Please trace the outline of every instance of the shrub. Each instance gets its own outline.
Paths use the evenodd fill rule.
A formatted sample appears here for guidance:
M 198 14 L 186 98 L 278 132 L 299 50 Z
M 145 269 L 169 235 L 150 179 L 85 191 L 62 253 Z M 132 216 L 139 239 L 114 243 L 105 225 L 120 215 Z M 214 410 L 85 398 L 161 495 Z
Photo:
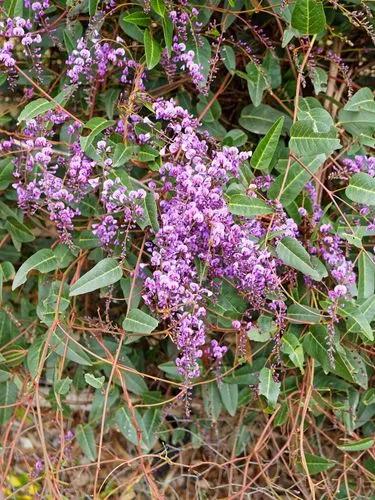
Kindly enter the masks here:
M 374 472 L 373 322 L 375 318 L 375 160 L 370 151 L 374 147 L 375 105 L 373 91 L 373 6 L 366 2 L 305 0 L 266 4 L 245 0 L 198 2 L 155 0 L 131 3 L 110 0 L 4 1 L 0 9 L 0 55 L 2 104 L 0 152 L 0 293 L 0 423 L 4 440 L 0 458 L 3 493 L 9 498 L 171 498 L 184 492 L 197 498 L 369 498 Z

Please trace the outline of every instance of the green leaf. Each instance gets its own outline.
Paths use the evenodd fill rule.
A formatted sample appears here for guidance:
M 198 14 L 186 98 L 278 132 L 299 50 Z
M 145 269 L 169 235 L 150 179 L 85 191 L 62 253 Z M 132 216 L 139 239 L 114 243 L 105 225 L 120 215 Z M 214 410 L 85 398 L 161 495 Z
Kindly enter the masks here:
M 290 323 L 301 324 L 319 324 L 322 318 L 319 310 L 302 304 L 292 304 L 288 309 L 287 313 L 287 317 Z
M 268 367 L 263 367 L 260 372 L 259 377 L 259 384 L 258 388 L 259 394 L 265 397 L 268 403 L 271 408 L 275 408 L 279 394 L 280 394 L 280 389 L 281 383 L 274 381 L 272 372 Z
M 77 426 L 75 435 L 79 445 L 81 449 L 85 455 L 91 462 L 95 461 L 97 457 L 97 453 L 95 439 L 95 434 L 93 429 L 90 424 L 82 425 L 81 424 Z
M 300 159 L 301 163 L 306 166 L 306 169 L 301 166 L 299 162 L 292 162 L 289 169 L 279 175 L 270 188 L 268 193 L 271 199 L 279 198 L 280 203 L 286 206 L 293 202 L 304 188 L 307 182 L 311 179 L 312 175 L 316 173 L 325 160 L 326 156 L 324 153 L 313 157 L 305 157 Z M 282 194 L 281 189 L 283 189 Z M 284 182 L 285 175 L 286 177 Z
M 97 7 L 99 2 L 99 0 L 89 0 L 89 13 L 90 17 L 94 16 L 95 15 L 97 11 Z
M 54 389 L 57 394 L 65 396 L 69 391 L 73 381 L 71 378 L 67 377 L 66 378 L 58 380 L 54 383 Z
M 242 127 L 251 132 L 256 134 L 265 135 L 278 118 L 284 116 L 285 119 L 283 129 L 283 134 L 288 131 L 291 124 L 291 119 L 283 113 L 267 105 L 262 104 L 257 107 L 251 104 L 242 109 L 239 122 Z
M 309 475 L 314 475 L 325 471 L 330 469 L 337 464 L 336 462 L 325 458 L 320 456 L 315 455 L 308 453 L 303 454 L 305 457 L 307 468 Z M 305 472 L 301 464 L 298 462 L 298 468 L 301 472 Z
M 84 231 L 80 231 L 78 235 L 73 239 L 74 244 L 83 249 L 88 249 L 97 248 L 101 245 L 97 236 L 93 234 L 91 230 L 82 230 Z
M 54 108 L 56 104 L 44 98 L 39 98 L 31 102 L 26 105 L 20 114 L 18 118 L 18 123 L 21 123 L 23 121 L 29 120 L 38 116 Z
M 290 132 L 291 134 L 291 138 L 289 144 L 291 151 L 301 157 L 306 156 L 311 156 L 324 153 L 327 155 L 331 154 L 334 150 L 342 148 L 340 142 L 337 138 L 337 131 L 335 127 L 331 127 L 327 132 L 318 132 L 314 130 L 313 122 L 306 120 L 304 121 L 296 122 L 292 127 Z
M 303 348 L 298 338 L 291 332 L 288 332 L 282 336 L 282 351 L 287 354 L 294 365 L 300 369 L 303 374 L 305 369 L 303 368 L 304 360 L 304 353 Z
M 272 89 L 277 88 L 281 86 L 282 80 L 280 62 L 278 58 L 273 51 L 269 50 L 266 55 L 263 61 L 262 66 L 266 75 L 270 82 Z
M 134 147 L 130 146 L 127 146 L 123 144 L 119 143 L 120 144 L 116 144 L 113 154 L 113 162 L 112 167 L 114 168 L 118 168 L 120 167 L 130 160 L 130 159 L 134 153 Z
M 19 243 L 27 243 L 33 241 L 35 237 L 28 227 L 22 223 L 14 217 L 8 217 L 4 224 L 4 228 L 10 233 L 13 242 L 17 249 Z
M 21 112 L 18 118 L 18 123 L 32 119 L 53 109 L 54 109 L 60 105 L 64 105 L 72 94 L 73 90 L 73 86 L 68 86 L 55 97 L 51 98 L 51 101 L 44 98 L 39 98 L 27 104 Z
M 368 438 L 360 439 L 362 440 L 357 440 L 349 441 L 343 444 L 336 446 L 341 450 L 347 452 L 352 452 L 363 451 L 369 449 L 373 447 L 375 442 L 375 439 L 367 437 Z
M 105 258 L 98 263 L 75 283 L 70 288 L 70 296 L 75 296 L 88 293 L 93 291 L 113 284 L 120 280 L 123 274 L 120 266 L 116 259 L 112 258 Z
M 26 282 L 27 278 L 27 274 L 32 270 L 37 270 L 42 273 L 47 273 L 56 269 L 58 264 L 56 257 L 53 251 L 49 249 L 41 249 L 34 254 L 25 261 L 18 270 L 13 281 L 12 290 L 14 290 L 21 285 Z
M 358 299 L 366 299 L 370 297 L 374 294 L 375 290 L 375 268 L 374 255 L 369 252 L 362 251 L 359 256 L 358 261 Z
M 254 63 L 249 63 L 246 67 L 246 79 L 247 81 L 249 94 L 252 102 L 255 107 L 258 107 L 261 103 L 263 96 L 264 91 L 270 86 L 266 78 L 266 73 L 262 67 Z
M 45 337 L 41 336 L 36 338 L 28 350 L 26 361 L 26 365 L 33 379 L 37 376 L 38 372 L 39 365 L 41 353 L 43 349 L 45 341 Z
M 276 150 L 284 122 L 284 117 L 280 117 L 272 126 L 262 140 L 258 144 L 251 158 L 250 162 L 253 168 L 257 169 L 262 170 L 268 169 L 271 163 L 274 154 Z
M 216 382 L 210 382 L 209 384 L 205 384 L 202 388 L 203 400 L 205 411 L 209 418 L 216 422 L 220 415 L 222 408 L 222 404 L 219 391 Z
M 287 421 L 289 416 L 289 408 L 288 403 L 284 403 L 278 408 L 276 416 L 274 420 L 274 426 L 277 427 L 284 425 Z
M 150 17 L 143 11 L 139 10 L 133 12 L 125 14 L 123 17 L 123 22 L 145 27 L 149 26 L 149 25 L 151 21 Z
M 148 388 L 142 376 L 135 373 L 129 371 L 125 371 L 124 374 L 126 385 L 129 391 L 135 394 L 140 395 L 149 389 Z M 122 361 L 125 366 L 135 371 L 135 367 L 128 357 L 126 355 L 122 355 Z
M 159 230 L 158 211 L 158 210 L 154 194 L 152 193 L 147 193 L 145 199 L 144 197 L 144 202 L 145 214 L 146 212 L 151 226 L 155 233 Z
M 370 388 L 364 393 L 362 397 L 362 401 L 365 406 L 369 406 L 375 404 L 375 388 Z
M 329 132 L 332 127 L 334 126 L 334 122 L 331 116 L 322 106 L 318 100 L 312 97 L 309 97 L 300 99 L 298 114 L 298 120 L 307 122 L 310 121 L 315 132 Z
M 238 404 L 238 385 L 234 384 L 228 384 L 223 382 L 219 382 L 218 387 L 222 402 L 225 408 L 231 416 L 235 416 Z
M 80 365 L 85 366 L 91 366 L 92 364 L 88 356 L 84 350 L 78 342 L 70 339 L 69 337 L 73 338 L 73 335 L 66 325 L 60 323 L 55 330 L 52 335 L 50 341 L 51 350 L 60 356 Z
M 122 325 L 125 331 L 130 332 L 144 334 L 150 334 L 158 325 L 158 321 L 151 316 L 138 309 L 131 309 L 124 321 Z
M 12 158 L 6 158 L 2 160 L 0 160 L 0 190 L 5 190 L 13 180 L 13 177 L 14 163 Z
M 321 92 L 325 92 L 327 89 L 328 75 L 326 71 L 323 69 L 318 67 L 317 66 L 312 73 L 311 77 L 314 88 L 314 90 L 315 94 L 319 94 Z
M 231 214 L 252 218 L 260 215 L 264 215 L 272 213 L 273 209 L 264 201 L 258 198 L 253 197 L 249 197 L 243 194 L 234 194 L 229 197 L 228 207 Z
M 113 120 L 109 120 L 99 117 L 94 117 L 85 124 L 85 128 L 87 128 L 91 130 L 88 136 L 80 137 L 80 141 L 82 149 L 87 152 L 97 135 L 107 128 L 111 126 L 115 123 Z
M 318 270 L 314 267 L 309 254 L 298 240 L 290 237 L 286 237 L 279 242 L 276 248 L 276 252 L 279 258 L 287 265 L 299 271 L 317 281 L 321 281 L 322 276 Z
M 356 112 L 347 110 L 346 106 L 339 111 L 339 125 L 343 126 L 347 132 L 348 132 L 355 138 L 359 139 L 360 143 L 368 144 L 373 147 L 374 142 L 372 137 L 375 130 L 375 112 L 371 111 L 363 110 Z
M 308 331 L 303 340 L 303 347 L 306 353 L 317 361 L 321 364 L 324 371 L 328 373 L 330 366 L 327 350 L 328 342 L 328 335 L 327 328 L 322 325 L 310 327 L 312 328 Z
M 115 417 L 115 421 L 120 431 L 124 436 L 128 440 L 134 445 L 138 445 L 137 432 L 133 423 L 130 410 L 128 408 L 122 407 L 116 413 Z
M 137 154 L 137 158 L 139 161 L 146 162 L 154 162 L 159 155 L 159 151 L 152 147 L 146 144 L 146 145 L 141 146 Z
M 84 377 L 87 384 L 97 389 L 103 388 L 102 387 L 105 381 L 105 377 L 103 376 L 99 377 L 95 377 L 93 374 L 89 373 L 85 373 Z
M 375 204 L 375 179 L 368 174 L 363 172 L 354 174 L 351 178 L 349 185 L 346 189 L 345 193 L 349 199 L 357 203 L 374 206 Z
M 0 426 L 5 424 L 11 417 L 16 407 L 12 406 L 16 403 L 17 399 L 18 391 L 17 387 L 15 383 L 9 380 L 6 381 L 0 384 Z
M 318 0 L 297 0 L 294 7 L 291 20 L 292 27 L 297 30 L 303 35 L 313 35 L 319 33 L 325 29 L 326 19 L 322 2 Z
M 248 138 L 246 133 L 239 129 L 231 129 L 225 136 L 223 142 L 224 145 L 231 146 L 235 146 L 239 147 L 244 145 L 247 142 Z
M 220 50 L 220 55 L 223 62 L 227 70 L 233 75 L 236 69 L 236 57 L 234 49 L 229 45 L 223 45 Z
M 171 51 L 173 39 L 173 33 L 174 27 L 172 21 L 170 20 L 168 16 L 165 16 L 162 21 L 163 32 L 164 38 L 165 43 L 169 58 L 170 56 L 171 58 Z
M 151 0 L 151 6 L 154 11 L 155 12 L 160 16 L 163 18 L 164 18 L 166 12 L 166 8 L 165 4 L 163 0 Z
M 10 261 L 5 261 L 0 264 L 0 274 L 4 283 L 12 279 L 14 279 L 15 274 L 15 270 L 13 265 Z
M 345 106 L 345 111 L 352 111 L 357 112 L 364 111 L 375 112 L 375 101 L 374 96 L 372 92 L 368 87 L 364 87 L 357 91 L 349 100 Z
M 347 348 L 342 346 L 336 346 L 335 362 L 334 367 L 332 367 L 331 371 L 340 377 L 352 383 L 355 383 L 366 389 L 368 388 L 368 377 L 366 369 L 366 365 L 363 359 L 358 352 L 354 352 Z
M 159 44 L 153 37 L 150 31 L 147 28 L 144 33 L 144 42 L 146 62 L 147 68 L 150 70 L 154 68 L 160 61 L 161 55 L 162 50 Z
M 345 318 L 349 318 L 354 326 L 350 326 L 353 331 L 358 331 L 358 333 L 366 339 L 372 341 L 374 340 L 373 330 L 370 324 L 367 320 L 365 316 L 358 307 L 357 305 L 349 302 L 346 302 L 338 307 L 338 311 L 341 316 Z
M 23 17 L 23 9 L 24 1 L 22 0 L 5 0 L 4 3 L 4 9 L 7 14 L 7 17 L 10 18 Z
M 161 421 L 161 413 L 160 409 L 156 408 L 150 408 L 145 411 L 142 417 L 137 419 L 142 433 L 142 448 L 147 452 L 151 450 L 154 445 L 157 438 L 157 429 L 159 428 Z
M 15 274 L 15 270 L 13 264 L 7 261 L 0 264 L 0 306 L 2 302 L 3 283 L 8 281 L 14 279 Z

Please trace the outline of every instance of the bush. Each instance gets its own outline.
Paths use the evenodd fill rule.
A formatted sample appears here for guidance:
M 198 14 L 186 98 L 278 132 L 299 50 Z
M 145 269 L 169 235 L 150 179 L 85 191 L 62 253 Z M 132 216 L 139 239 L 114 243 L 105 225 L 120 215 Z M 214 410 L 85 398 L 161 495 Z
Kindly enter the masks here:
M 375 471 L 374 450 L 373 323 L 375 319 L 375 157 L 370 155 L 375 130 L 373 5 L 368 2 L 303 0 L 267 4 L 244 0 L 197 2 L 155 0 L 133 3 L 99 0 L 4 0 L 1 9 L 0 65 L 1 69 L 0 214 L 0 423 L 3 439 L 0 458 L 3 495 L 7 498 L 170 498 L 183 495 L 198 498 L 370 498 Z

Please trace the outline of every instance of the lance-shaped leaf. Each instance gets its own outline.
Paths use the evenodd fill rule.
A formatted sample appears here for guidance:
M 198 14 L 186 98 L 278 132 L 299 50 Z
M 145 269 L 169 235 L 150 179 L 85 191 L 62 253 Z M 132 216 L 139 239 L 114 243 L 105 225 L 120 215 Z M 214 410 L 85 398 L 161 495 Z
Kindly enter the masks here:
M 333 467 L 337 463 L 333 461 L 320 456 L 315 455 L 307 453 L 305 453 L 305 459 L 306 463 L 307 471 L 304 468 L 301 463 L 297 463 L 297 466 L 300 471 L 305 473 L 308 472 L 309 475 L 314 475 L 327 470 Z
M 358 440 L 348 441 L 342 444 L 336 446 L 341 450 L 346 452 L 350 452 L 363 451 L 371 448 L 374 446 L 375 440 L 372 438 L 368 437 L 363 439 Z
M 152 332 L 158 326 L 158 322 L 156 319 L 140 310 L 141 309 L 132 309 L 124 320 L 122 325 L 124 329 L 128 332 L 138 333 L 143 334 L 148 334 Z
M 278 117 L 284 116 L 285 121 L 282 132 L 284 134 L 288 131 L 291 124 L 291 120 L 290 117 L 268 105 L 262 104 L 257 107 L 251 104 L 242 109 L 239 121 L 240 125 L 250 132 L 261 135 L 265 135 Z
M 370 297 L 374 294 L 375 288 L 375 259 L 374 255 L 369 252 L 362 251 L 358 259 L 358 299 L 366 299 Z
M 279 242 L 276 248 L 277 255 L 285 264 L 299 271 L 317 281 L 321 281 L 322 277 L 321 272 L 317 270 L 316 266 L 313 264 L 309 254 L 298 240 L 290 237 L 286 237 Z
M 0 384 L 0 426 L 5 424 L 11 417 L 16 407 L 12 405 L 14 405 L 17 400 L 18 389 L 15 383 L 9 380 L 8 380 Z
M 74 341 L 72 331 L 64 324 L 60 323 L 55 330 L 52 335 L 50 341 L 51 350 L 63 358 L 83 366 L 91 366 L 92 364 L 88 356 L 82 346 L 76 341 Z
M 349 185 L 346 189 L 345 193 L 349 199 L 357 203 L 374 206 L 375 204 L 375 179 L 368 174 L 363 172 L 354 174 L 351 178 Z
M 252 102 L 255 107 L 258 107 L 261 103 L 263 96 L 264 91 L 270 86 L 266 78 L 266 73 L 262 67 L 254 63 L 249 63 L 246 67 L 246 74 L 243 74 L 247 81 L 249 94 Z
M 93 429 L 91 425 L 87 424 L 85 425 L 78 425 L 76 431 L 76 438 L 79 445 L 87 458 L 92 462 L 96 460 L 97 455 L 95 439 L 95 434 Z
M 164 17 L 166 11 L 166 7 L 164 1 L 162 0 L 151 0 L 151 4 L 152 8 L 159 16 Z
M 359 90 L 351 97 L 347 103 L 344 108 L 347 111 L 352 111 L 356 112 L 363 111 L 375 112 L 375 103 L 374 96 L 372 92 L 368 87 L 364 87 Z
M 295 153 L 298 157 L 316 155 L 324 153 L 328 155 L 332 153 L 334 150 L 342 148 L 340 142 L 337 138 L 337 131 L 335 127 L 331 127 L 328 131 L 322 132 L 317 132 L 314 128 L 314 123 L 309 120 L 295 122 L 291 129 L 291 138 L 289 144 L 291 151 Z
M 303 374 L 304 372 L 303 364 L 304 362 L 304 353 L 303 348 L 298 338 L 292 332 L 288 332 L 282 336 L 282 351 L 287 354 L 294 365 L 300 369 Z
M 107 128 L 111 126 L 115 123 L 113 120 L 107 120 L 103 118 L 99 117 L 94 117 L 85 124 L 85 128 L 90 129 L 90 133 L 86 136 L 80 138 L 81 148 L 86 152 L 92 144 L 95 138 L 100 133 Z
M 150 70 L 156 66 L 160 61 L 162 49 L 158 42 L 154 39 L 150 31 L 151 30 L 146 29 L 144 33 L 144 42 L 146 62 L 147 68 Z
M 272 213 L 273 209 L 264 201 L 258 198 L 249 197 L 245 195 L 241 194 L 234 194 L 229 197 L 229 201 L 228 206 L 229 210 L 232 214 L 247 217 L 255 217 L 259 215 L 266 215 Z
M 223 404 L 225 408 L 231 416 L 234 416 L 236 412 L 238 404 L 238 384 L 231 384 L 220 382 L 218 385 L 219 391 L 221 398 Z
M 271 165 L 272 158 L 276 150 L 281 132 L 283 127 L 284 121 L 284 117 L 280 117 L 272 126 L 267 133 L 264 138 L 260 141 L 255 150 L 252 156 L 251 161 L 251 165 L 255 168 L 261 170 L 269 169 L 267 168 Z
M 278 397 L 280 393 L 280 389 L 281 383 L 274 381 L 272 372 L 268 367 L 263 367 L 260 372 L 259 377 L 259 383 L 258 390 L 260 395 L 264 396 L 267 400 L 270 407 L 274 408 L 276 405 Z
M 44 98 L 40 98 L 36 99 L 26 105 L 20 114 L 18 118 L 18 123 L 32 119 L 57 107 L 66 103 L 72 94 L 74 90 L 74 86 L 68 86 L 55 97 L 48 100 Z
M 128 23 L 130 23 L 139 26 L 145 26 L 145 27 L 149 26 L 149 25 L 151 21 L 150 17 L 143 11 L 139 10 L 133 12 L 125 14 L 123 18 L 123 22 Z
M 14 290 L 21 285 L 26 282 L 27 278 L 27 274 L 32 270 L 37 270 L 42 273 L 46 273 L 54 270 L 58 267 L 58 262 L 55 255 L 53 251 L 49 249 L 41 249 L 33 255 L 26 260 L 18 270 L 13 281 L 12 290 Z
M 291 20 L 292 27 L 304 35 L 312 35 L 317 34 L 324 30 L 326 22 L 326 19 L 322 2 L 318 0 L 297 0 L 294 7 Z
M 270 188 L 268 193 L 271 198 L 279 198 L 279 201 L 285 206 L 287 206 L 295 200 L 306 184 L 317 171 L 327 157 L 323 154 L 311 157 L 301 158 L 300 162 L 292 162 L 289 169 L 279 175 Z
M 288 319 L 291 323 L 300 324 L 319 324 L 322 318 L 319 310 L 308 306 L 303 304 L 296 303 L 288 307 L 287 315 Z
M 91 292 L 98 289 L 108 286 L 115 283 L 120 280 L 123 274 L 120 266 L 116 259 L 112 258 L 105 258 L 97 264 L 89 271 L 78 280 L 75 284 L 70 287 L 70 296 L 75 296 Z

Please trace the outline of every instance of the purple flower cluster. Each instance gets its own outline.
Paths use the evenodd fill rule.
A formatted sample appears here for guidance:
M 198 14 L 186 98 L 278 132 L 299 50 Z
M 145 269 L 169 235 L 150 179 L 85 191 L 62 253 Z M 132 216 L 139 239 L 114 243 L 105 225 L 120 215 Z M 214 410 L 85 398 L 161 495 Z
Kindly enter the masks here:
M 118 232 L 122 230 L 123 232 L 138 218 L 142 217 L 143 213 L 143 209 L 140 203 L 144 198 L 146 193 L 143 189 L 135 190 L 129 190 L 121 182 L 119 178 L 114 179 L 106 179 L 103 183 L 101 197 L 101 201 L 107 214 L 103 218 L 100 223 L 92 224 L 93 232 L 99 239 L 102 245 L 107 248 L 111 245 L 119 243 L 118 238 Z M 113 216 L 115 215 L 119 218 L 117 219 Z
M 331 234 L 330 232 L 332 228 L 330 224 L 322 224 L 319 229 L 321 237 L 319 248 L 319 253 L 330 267 L 331 275 L 338 284 L 333 290 L 329 292 L 329 298 L 334 299 L 344 296 L 348 293 L 348 288 L 355 283 L 356 279 L 353 263 L 350 260 L 346 259 L 343 248 L 343 240 L 336 234 Z
M 175 30 L 175 34 L 173 38 L 172 52 L 172 56 L 169 57 L 166 49 L 163 54 L 163 63 L 167 70 L 167 74 L 171 77 L 175 74 L 177 68 L 188 73 L 193 83 L 201 93 L 205 91 L 205 85 L 206 78 L 203 73 L 203 68 L 201 64 L 196 61 L 196 55 L 195 51 L 187 48 L 189 34 L 189 30 L 194 27 L 194 35 L 200 43 L 198 31 L 201 25 L 193 19 L 198 15 L 197 9 L 193 8 L 190 14 L 183 10 L 179 11 L 173 10 L 168 14 L 174 26 Z
M 26 55 L 28 55 L 27 50 L 33 45 L 41 44 L 42 39 L 40 33 L 33 34 L 29 32 L 32 28 L 32 23 L 28 20 L 18 17 L 10 18 L 0 22 L 0 39 L 2 43 L 0 47 L 0 63 L 10 70 L 16 65 L 16 61 L 14 53 L 19 43 L 23 46 L 23 50 Z M 34 56 L 38 55 L 38 49 L 34 46 L 33 48 Z
M 77 143 L 72 145 L 69 154 L 62 156 L 54 149 L 53 144 L 49 137 L 53 132 L 48 130 L 48 123 L 55 125 L 63 124 L 69 117 L 62 111 L 49 111 L 43 115 L 28 121 L 23 131 L 25 139 L 18 141 L 12 140 L 2 141 L 0 148 L 18 152 L 15 162 L 16 168 L 14 174 L 16 180 L 13 186 L 16 189 L 19 207 L 25 211 L 31 213 L 43 207 L 47 208 L 51 221 L 54 222 L 62 240 L 68 243 L 72 242 L 70 234 L 73 229 L 73 218 L 80 214 L 78 204 L 91 188 L 89 182 L 90 177 L 93 173 L 95 163 L 86 156 Z M 60 174 L 61 169 L 66 175 Z
M 69 56 L 66 63 L 68 68 L 67 75 L 72 84 L 93 83 L 94 81 L 101 82 L 106 78 L 111 67 L 121 69 L 120 81 L 123 83 L 131 83 L 134 75 L 134 71 L 141 65 L 132 59 L 126 59 L 124 47 L 113 48 L 109 43 L 101 43 L 97 35 L 92 39 L 90 44 L 83 38 L 79 39 L 76 47 Z M 139 80 L 142 86 L 144 73 Z
M 362 155 L 357 155 L 353 158 L 346 158 L 343 162 L 348 171 L 348 173 L 352 175 L 356 173 L 363 172 L 368 173 L 371 177 L 375 177 L 375 156 L 371 157 Z
M 268 292 L 278 290 L 280 280 L 276 273 L 277 262 L 266 249 L 261 249 L 252 236 L 251 226 L 237 222 L 229 212 L 224 197 L 224 186 L 231 176 L 237 175 L 240 165 L 249 157 L 249 153 L 241 153 L 234 147 L 225 147 L 220 150 L 207 136 L 198 134 L 198 122 L 185 110 L 171 101 L 159 100 L 154 106 L 156 119 L 167 121 L 166 132 L 171 136 L 169 145 L 162 151 L 166 160 L 161 169 L 163 185 L 161 192 L 164 198 L 160 201 L 161 227 L 157 234 L 151 260 L 154 271 L 152 277 L 145 280 L 146 291 L 145 301 L 158 312 L 171 319 L 175 331 L 176 341 L 180 354 L 177 364 L 179 372 L 188 380 L 200 374 L 198 361 L 202 354 L 206 342 L 205 305 L 207 298 L 212 295 L 210 281 L 216 278 L 230 279 L 245 294 L 252 308 L 258 308 L 266 303 Z M 197 261 L 201 261 L 207 272 L 208 288 L 203 285 L 197 266 Z M 213 352 L 217 359 L 226 351 L 214 343 Z

